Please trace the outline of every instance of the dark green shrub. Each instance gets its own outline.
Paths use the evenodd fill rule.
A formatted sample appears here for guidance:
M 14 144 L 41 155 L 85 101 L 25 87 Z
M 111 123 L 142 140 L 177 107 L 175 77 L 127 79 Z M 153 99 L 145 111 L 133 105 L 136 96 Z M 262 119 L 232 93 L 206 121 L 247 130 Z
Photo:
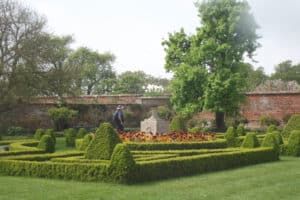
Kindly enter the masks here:
M 296 130 L 300 130 L 300 116 L 299 114 L 295 114 L 294 116 L 293 114 L 284 128 L 283 131 L 283 136 L 285 137 L 289 137 L 289 136 L 291 132 L 291 131 Z
M 227 144 L 228 147 L 235 147 L 240 145 L 240 141 L 237 136 L 237 134 L 233 127 L 229 127 L 226 132 L 225 135 L 225 137 Z
M 291 156 L 300 156 L 300 130 L 295 130 L 291 132 L 288 142 L 287 147 L 287 154 Z
M 125 144 L 117 144 L 115 147 L 111 156 L 111 163 L 109 169 L 109 174 L 111 178 L 112 178 L 114 182 L 125 183 L 129 180 L 133 173 L 135 168 L 135 162 L 132 155 L 129 150 Z
M 88 133 L 86 129 L 84 128 L 80 128 L 77 133 L 77 137 L 76 135 L 77 138 L 82 138 Z
M 25 128 L 19 126 L 13 127 L 15 126 L 8 128 L 7 133 L 7 135 L 12 136 L 18 136 L 25 135 L 27 131 L 26 130 Z
M 66 108 L 67 107 L 62 107 L 58 108 L 52 108 L 48 109 L 48 113 L 51 118 L 55 124 L 56 130 L 62 130 L 65 128 L 67 128 L 69 120 L 73 119 L 78 113 L 78 111 Z
M 80 147 L 81 152 L 82 151 L 86 150 L 86 149 L 92 140 L 92 139 L 96 136 L 92 133 L 85 135 L 83 139 L 82 143 Z
M 37 129 L 34 135 L 34 139 L 38 140 L 42 139 L 41 138 L 44 134 L 44 130 L 40 128 L 38 129 Z
M 246 134 L 245 133 L 244 125 L 240 124 L 237 126 L 236 132 L 238 136 L 242 136 Z
M 246 148 L 252 148 L 259 147 L 259 142 L 257 138 L 255 133 L 250 132 L 248 133 L 247 133 L 245 138 L 241 146 L 241 147 Z
M 274 136 L 276 140 L 279 145 L 283 144 L 283 140 L 280 132 L 278 131 L 274 131 L 272 132 L 271 132 Z
M 52 153 L 55 151 L 55 143 L 53 139 L 50 135 L 46 135 L 42 136 L 42 137 L 38 145 L 38 148 L 41 149 L 45 150 L 45 152 Z
M 97 129 L 95 137 L 88 146 L 86 150 L 86 155 L 85 153 L 86 158 L 91 159 L 104 159 L 109 160 L 112 154 L 114 148 L 117 144 L 122 142 L 117 133 L 113 127 L 110 123 L 102 123 L 98 129 Z
M 172 118 L 173 114 L 172 110 L 165 106 L 161 106 L 157 107 L 157 113 L 160 118 L 166 120 L 170 120 Z
M 53 140 L 55 144 L 56 142 L 56 138 L 55 133 L 53 129 L 46 129 L 45 133 L 43 134 L 45 135 L 49 135 Z
M 70 129 L 65 129 L 64 133 L 65 135 L 66 146 L 74 147 L 75 145 L 76 134 L 76 130 L 73 128 L 68 128 Z
M 268 125 L 267 132 L 267 133 L 274 132 L 272 131 L 277 131 L 277 126 L 273 124 L 269 126 Z
M 280 149 L 280 147 L 275 138 L 275 136 L 271 133 L 267 133 L 261 145 L 263 147 L 273 147 L 273 148 L 278 155 L 279 155 Z
M 177 132 L 182 131 L 186 131 L 186 127 L 185 125 L 184 118 L 180 116 L 175 116 L 172 120 L 169 125 L 168 131 L 172 132 L 173 131 Z
M 277 119 L 271 116 L 265 115 L 267 116 L 263 116 L 259 118 L 260 124 L 262 126 L 268 126 L 273 125 L 278 126 L 280 125 L 280 121 Z

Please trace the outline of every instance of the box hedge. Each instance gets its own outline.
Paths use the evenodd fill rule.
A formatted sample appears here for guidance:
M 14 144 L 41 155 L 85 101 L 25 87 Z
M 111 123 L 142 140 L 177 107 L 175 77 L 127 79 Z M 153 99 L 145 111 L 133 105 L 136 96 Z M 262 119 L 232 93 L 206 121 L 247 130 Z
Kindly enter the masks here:
M 66 146 L 73 147 L 75 147 L 76 134 L 77 134 L 75 129 L 73 128 L 68 128 L 70 129 L 66 129 L 64 130 L 65 138 Z
M 296 130 L 300 130 L 300 114 L 295 114 L 294 116 L 293 114 L 284 128 L 283 131 L 283 136 L 285 137 L 289 137 L 289 136 L 291 132 L 291 131 Z
M 291 156 L 300 156 L 300 130 L 295 130 L 291 132 L 288 142 L 287 147 L 287 154 Z
M 91 133 L 86 135 L 85 135 L 83 139 L 82 140 L 81 146 L 80 146 L 79 150 L 84 151 L 85 151 L 88 146 L 91 142 L 95 136 L 93 133 Z
M 279 155 L 280 149 L 280 147 L 275 137 L 272 133 L 267 133 L 261 145 L 263 147 L 272 147 L 277 154 Z
M 272 131 L 271 133 L 273 134 L 278 144 L 281 145 L 283 144 L 283 140 L 280 132 L 278 131 Z
M 235 127 L 229 127 L 226 132 L 224 136 L 226 140 L 228 148 L 229 147 L 236 147 L 240 145 L 240 141 L 238 137 L 237 133 L 234 128 Z
M 112 154 L 114 148 L 117 144 L 122 142 L 117 133 L 113 127 L 110 123 L 102 123 L 96 132 L 95 138 L 91 141 L 86 150 L 86 154 L 85 155 L 87 159 L 105 159 L 109 160 Z
M 244 136 L 246 132 L 245 131 L 244 126 L 241 124 L 239 124 L 236 129 L 236 134 L 239 136 Z
M 42 139 L 41 138 L 44 134 L 44 130 L 40 128 L 36 130 L 34 135 L 34 139 L 38 140 Z
M 53 129 L 46 129 L 44 136 L 45 135 L 49 135 L 53 140 L 55 145 L 56 141 L 56 138 L 55 133 Z
M 53 139 L 50 135 L 46 135 L 45 133 L 44 137 L 43 135 L 37 147 L 40 149 L 41 149 L 48 153 L 52 153 L 55 152 L 55 143 Z
M 247 133 L 245 138 L 241 146 L 241 147 L 246 148 L 255 148 L 260 146 L 258 139 L 259 138 L 257 138 L 255 133 L 250 132 L 248 133 Z
M 183 117 L 179 116 L 175 116 L 171 121 L 169 125 L 168 131 L 171 132 L 173 132 L 186 131 L 187 129 L 185 125 L 185 122 Z
M 88 133 L 86 129 L 84 128 L 80 128 L 77 133 L 77 137 L 76 135 L 77 138 L 82 138 Z

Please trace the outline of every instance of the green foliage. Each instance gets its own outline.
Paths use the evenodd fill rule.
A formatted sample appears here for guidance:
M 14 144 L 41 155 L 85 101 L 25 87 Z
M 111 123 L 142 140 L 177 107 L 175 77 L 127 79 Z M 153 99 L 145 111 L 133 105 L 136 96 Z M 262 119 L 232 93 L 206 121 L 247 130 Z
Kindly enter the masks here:
M 287 147 L 287 154 L 291 156 L 300 156 L 300 130 L 295 130 L 291 132 L 288 142 Z
M 46 135 L 45 133 L 44 137 L 43 135 L 37 147 L 40 149 L 41 149 L 48 153 L 53 153 L 55 150 L 55 143 L 53 139 L 50 135 Z
M 38 150 L 36 147 L 38 143 L 37 141 L 23 140 L 25 141 L 20 141 L 14 142 L 9 145 L 9 151 L 19 151 L 34 152 Z
M 299 85 L 300 83 L 300 64 L 293 65 L 292 61 L 291 60 L 287 60 L 278 64 L 275 68 L 275 73 L 272 74 L 271 78 L 274 79 L 280 79 L 284 81 L 296 81 Z
M 92 139 L 94 139 L 95 135 L 91 133 L 86 135 L 85 135 L 82 141 L 82 143 L 80 147 L 81 152 L 82 151 L 85 151 L 89 144 L 91 143 Z
M 56 142 L 56 138 L 55 133 L 53 129 L 46 129 L 45 133 L 43 134 L 45 135 L 49 135 L 53 140 L 55 144 Z
M 237 135 L 240 136 L 246 135 L 244 134 L 246 133 L 243 125 L 241 124 L 239 124 L 236 130 Z
M 117 82 L 114 88 L 114 92 L 120 94 L 143 94 L 147 85 L 146 79 L 147 75 L 142 71 L 128 71 L 121 73 L 118 77 L 118 78 Z
M 272 132 L 277 131 L 277 126 L 273 124 L 272 124 L 270 125 L 269 125 L 267 129 L 267 133 L 268 133 Z
M 59 108 L 52 108 L 48 109 L 48 113 L 51 118 L 53 121 L 55 125 L 57 130 L 62 130 L 67 127 L 68 123 L 68 121 L 74 118 L 78 113 L 78 111 L 66 108 L 67 107 L 61 107 Z
M 65 129 L 64 131 L 66 146 L 74 147 L 75 145 L 76 134 L 77 134 L 75 129 L 73 128 L 68 128 L 70 129 Z
M 185 121 L 183 117 L 181 116 L 175 116 L 172 120 L 169 125 L 168 131 L 170 132 L 175 131 L 175 132 L 182 131 L 186 131 Z
M 280 121 L 273 117 L 268 115 L 263 115 L 265 116 L 261 116 L 259 119 L 260 125 L 263 126 L 268 126 L 273 125 L 278 126 L 280 125 Z
M 114 182 L 125 183 L 129 180 L 134 172 L 135 166 L 135 162 L 132 155 L 129 150 L 125 144 L 117 144 L 115 147 L 111 156 L 111 163 L 109 167 L 109 173 Z
M 288 123 L 289 119 L 291 118 L 292 114 L 288 114 L 284 116 L 283 119 L 282 119 L 285 124 Z
M 82 138 L 88 133 L 86 129 L 84 128 L 80 128 L 77 133 L 77 137 L 76 135 L 77 138 Z
M 294 116 L 293 114 L 284 128 L 283 131 L 283 136 L 285 137 L 289 137 L 289 136 L 291 132 L 291 131 L 296 130 L 300 130 L 300 116 L 299 114 L 295 114 Z
M 195 127 L 188 129 L 188 132 L 193 134 L 198 133 L 200 133 L 202 129 L 199 127 Z
M 9 128 L 8 127 L 7 134 L 7 135 L 12 136 L 20 136 L 25 135 L 27 131 L 22 127 L 16 126 L 16 127 L 14 126 Z
M 255 133 L 248 132 L 250 133 L 247 133 L 245 138 L 241 146 L 241 147 L 246 148 L 252 148 L 259 147 L 260 145 Z
M 85 157 L 88 159 L 100 159 L 109 160 L 112 154 L 114 148 L 117 144 L 122 142 L 117 133 L 113 127 L 110 123 L 102 123 L 98 129 L 97 129 L 95 137 L 87 147 Z
M 42 139 L 41 138 L 44 134 L 44 130 L 40 128 L 38 129 L 37 129 L 34 135 L 34 139 L 38 140 Z
M 278 131 L 272 131 L 271 133 L 273 134 L 278 144 L 281 145 L 283 144 L 283 140 L 280 132 Z
M 240 145 L 240 139 L 239 141 L 237 133 L 234 128 L 235 127 L 228 127 L 228 128 L 225 134 L 225 137 L 227 144 L 228 147 L 236 147 Z
M 261 145 L 263 147 L 272 147 L 277 154 L 279 155 L 280 149 L 280 147 L 274 135 L 275 134 L 269 133 L 267 133 Z
M 157 113 L 160 118 L 166 120 L 170 120 L 172 118 L 173 114 L 172 110 L 170 109 L 166 106 L 158 106 L 157 109 Z

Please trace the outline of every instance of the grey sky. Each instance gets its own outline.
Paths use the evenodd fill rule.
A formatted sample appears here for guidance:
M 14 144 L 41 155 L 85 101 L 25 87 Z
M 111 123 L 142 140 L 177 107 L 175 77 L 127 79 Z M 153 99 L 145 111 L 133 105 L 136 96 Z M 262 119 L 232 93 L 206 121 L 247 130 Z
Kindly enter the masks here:
M 114 66 L 118 73 L 128 70 L 142 70 L 152 75 L 164 77 L 170 77 L 170 74 L 166 74 L 164 68 L 164 52 L 161 43 L 163 38 L 167 38 L 168 33 L 176 31 L 183 27 L 187 33 L 194 33 L 196 28 L 199 24 L 199 20 L 197 10 L 194 5 L 195 0 L 83 0 L 22 0 L 28 5 L 42 14 L 48 19 L 48 29 L 53 32 L 60 35 L 70 34 L 74 36 L 75 42 L 73 47 L 84 46 L 91 48 L 100 52 L 109 51 L 115 54 L 117 58 L 116 62 Z M 261 37 L 260 42 L 262 47 L 257 50 L 255 60 L 259 61 L 253 65 L 256 67 L 263 66 L 268 74 L 272 72 L 275 65 L 284 60 L 290 59 L 296 63 L 300 62 L 300 0 L 248 0 L 256 20 L 260 27 L 258 32 Z

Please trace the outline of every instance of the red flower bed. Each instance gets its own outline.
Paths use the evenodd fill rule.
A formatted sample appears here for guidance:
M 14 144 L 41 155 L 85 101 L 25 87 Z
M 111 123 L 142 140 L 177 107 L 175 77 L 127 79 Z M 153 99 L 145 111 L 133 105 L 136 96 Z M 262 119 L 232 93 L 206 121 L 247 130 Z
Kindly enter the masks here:
M 125 133 L 120 133 L 120 138 L 125 142 L 130 142 L 128 141 L 135 142 L 193 142 L 206 141 L 213 140 L 216 138 L 214 134 L 210 134 L 198 133 L 193 134 L 185 132 L 172 132 L 164 134 L 159 134 L 155 135 L 151 133 L 147 134 L 143 132 L 129 132 Z

